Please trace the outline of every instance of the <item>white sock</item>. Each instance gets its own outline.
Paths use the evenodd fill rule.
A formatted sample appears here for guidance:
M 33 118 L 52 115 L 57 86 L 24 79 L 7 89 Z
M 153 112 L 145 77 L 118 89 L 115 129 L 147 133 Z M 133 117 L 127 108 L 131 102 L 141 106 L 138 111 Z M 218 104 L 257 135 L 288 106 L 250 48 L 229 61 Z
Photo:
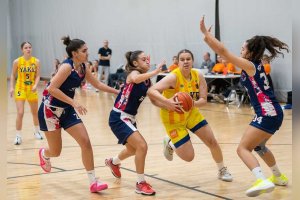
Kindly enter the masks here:
M 89 179 L 91 185 L 96 179 L 95 174 L 95 170 L 90 170 L 92 171 L 87 171 L 87 175 Z
M 116 157 L 113 157 L 112 162 L 114 165 L 117 165 L 121 163 L 121 161 L 118 156 L 114 156 Z
M 46 156 L 45 155 L 45 149 L 42 150 L 42 155 L 44 159 L 48 160 L 50 158 Z
M 270 167 L 272 171 L 275 176 L 280 177 L 281 175 L 281 173 L 277 165 L 275 164 L 274 166 Z
M 16 130 L 16 136 L 22 137 L 21 136 L 21 130 Z
M 169 146 L 174 150 L 176 150 L 176 148 L 170 139 L 169 144 Z
M 145 181 L 144 174 L 137 174 L 137 182 L 139 183 Z
M 216 163 L 219 171 L 220 170 L 225 167 L 224 166 L 223 162 L 219 162 L 221 163 Z
M 262 172 L 260 165 L 259 167 L 255 167 L 252 171 L 252 172 L 256 178 L 256 179 L 260 179 L 265 180 L 266 179 L 263 173 Z
M 38 133 L 40 130 L 39 126 L 34 126 L 35 133 Z

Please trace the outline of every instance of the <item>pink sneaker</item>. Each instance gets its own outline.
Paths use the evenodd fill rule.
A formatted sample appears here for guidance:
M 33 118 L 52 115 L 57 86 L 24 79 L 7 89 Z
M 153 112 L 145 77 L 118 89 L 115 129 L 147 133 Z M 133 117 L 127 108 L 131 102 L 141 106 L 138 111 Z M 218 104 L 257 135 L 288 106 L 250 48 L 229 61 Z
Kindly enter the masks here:
M 90 191 L 91 193 L 95 193 L 99 192 L 108 188 L 108 185 L 105 183 L 100 182 L 97 180 L 95 180 L 90 186 Z
M 107 167 L 108 166 L 110 169 L 113 175 L 117 178 L 121 178 L 120 165 L 121 164 L 117 165 L 114 165 L 112 162 L 112 158 L 108 158 L 110 159 L 105 159 L 105 163 Z
M 156 192 L 152 189 L 152 186 L 145 181 L 142 181 L 144 182 L 136 183 L 136 188 L 135 192 L 139 194 L 148 195 L 155 195 Z
M 42 157 L 42 153 L 45 149 L 44 148 L 40 148 L 39 153 L 40 165 L 43 170 L 48 173 L 49 172 L 51 171 L 51 165 L 50 158 L 48 159 L 44 159 L 43 155 Z

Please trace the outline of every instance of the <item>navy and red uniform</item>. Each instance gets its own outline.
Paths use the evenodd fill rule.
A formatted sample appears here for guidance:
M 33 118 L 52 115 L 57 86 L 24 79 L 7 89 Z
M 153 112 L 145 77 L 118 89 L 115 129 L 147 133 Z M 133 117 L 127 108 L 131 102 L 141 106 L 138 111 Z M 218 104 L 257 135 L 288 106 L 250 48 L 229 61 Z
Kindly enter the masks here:
M 137 131 L 137 127 L 136 123 L 135 116 L 139 107 L 141 103 L 144 99 L 146 97 L 148 88 L 152 85 L 150 79 L 149 79 L 145 81 L 138 84 L 130 83 L 129 84 L 125 83 L 124 87 L 122 88 L 115 101 L 114 106 L 110 114 L 109 119 L 109 124 L 113 132 L 118 139 L 118 144 L 126 144 L 127 139 L 133 132 Z
M 253 63 L 256 70 L 254 77 L 249 77 L 247 73 L 243 69 L 242 71 L 240 80 L 242 84 L 246 89 L 250 98 L 251 105 L 252 105 L 256 114 L 250 125 L 269 133 L 274 134 L 280 127 L 282 123 L 283 119 L 283 112 L 281 107 L 274 94 L 273 88 L 271 87 L 264 69 L 263 65 L 260 63 Z
M 74 125 L 82 122 L 80 118 L 73 107 L 70 105 L 52 96 L 48 91 L 46 86 L 46 88 L 43 92 L 43 99 L 38 112 L 38 117 L 40 126 L 40 130 L 45 131 L 53 131 L 62 128 L 66 129 Z M 59 88 L 64 94 L 73 99 L 75 94 L 75 89 L 80 86 L 85 77 L 85 70 L 86 68 L 84 64 L 82 64 L 83 70 L 81 73 L 76 72 L 73 65 L 73 60 L 69 58 L 64 61 L 63 64 L 65 63 L 69 64 L 72 69 L 71 73 Z

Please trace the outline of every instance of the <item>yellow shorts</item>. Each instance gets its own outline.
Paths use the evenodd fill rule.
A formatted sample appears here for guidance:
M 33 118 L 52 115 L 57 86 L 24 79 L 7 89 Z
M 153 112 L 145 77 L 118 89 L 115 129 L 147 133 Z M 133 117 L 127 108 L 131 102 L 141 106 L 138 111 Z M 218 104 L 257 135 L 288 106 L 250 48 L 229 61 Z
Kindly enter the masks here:
M 38 96 L 37 91 L 34 92 L 31 90 L 17 89 L 16 87 L 15 92 L 15 100 L 21 100 L 25 101 L 25 100 L 33 102 L 36 101 L 38 101 Z
M 204 117 L 200 112 L 198 108 L 193 108 L 190 112 L 185 114 L 184 119 L 175 118 L 172 123 L 170 122 L 168 113 L 164 110 L 161 110 L 160 116 L 167 132 L 167 133 L 175 147 L 177 148 L 183 144 L 190 140 L 190 138 L 188 130 L 189 130 L 194 133 L 195 132 L 202 127 L 208 124 Z

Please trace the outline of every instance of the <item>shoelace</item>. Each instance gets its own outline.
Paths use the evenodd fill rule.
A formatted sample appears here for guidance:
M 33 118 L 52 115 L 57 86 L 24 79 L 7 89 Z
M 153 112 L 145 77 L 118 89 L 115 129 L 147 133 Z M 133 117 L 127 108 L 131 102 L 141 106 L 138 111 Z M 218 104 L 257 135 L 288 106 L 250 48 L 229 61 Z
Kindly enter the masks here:
M 146 187 L 148 190 L 151 189 L 152 189 L 152 187 L 149 183 L 145 182 L 143 183 L 139 183 L 142 184 L 142 187 Z
M 231 174 L 227 171 L 227 167 L 223 167 L 220 171 L 221 176 L 222 175 L 226 175 L 230 176 Z
M 170 155 L 173 155 L 173 150 L 168 144 L 167 148 L 169 152 Z

